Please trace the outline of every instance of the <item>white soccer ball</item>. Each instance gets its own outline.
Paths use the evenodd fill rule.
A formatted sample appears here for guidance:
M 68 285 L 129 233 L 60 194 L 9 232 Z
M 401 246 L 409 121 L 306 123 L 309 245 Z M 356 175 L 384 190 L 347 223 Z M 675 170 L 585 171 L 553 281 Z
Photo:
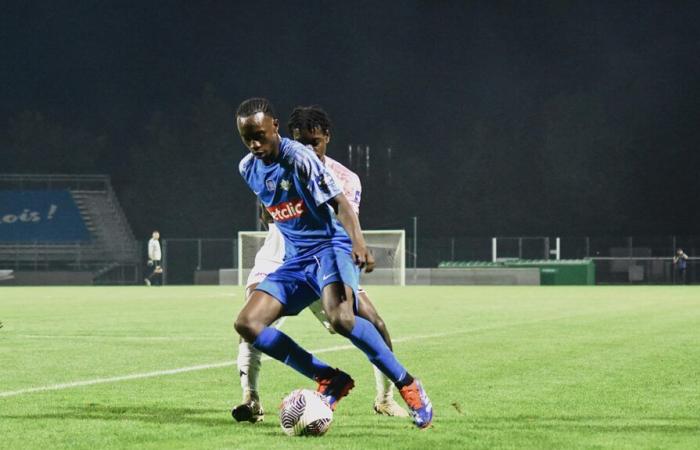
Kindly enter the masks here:
M 320 393 L 307 389 L 298 389 L 291 392 L 282 402 L 280 406 L 280 424 L 284 432 L 290 436 L 321 436 L 329 429 L 333 419 L 333 412 L 329 405 Z

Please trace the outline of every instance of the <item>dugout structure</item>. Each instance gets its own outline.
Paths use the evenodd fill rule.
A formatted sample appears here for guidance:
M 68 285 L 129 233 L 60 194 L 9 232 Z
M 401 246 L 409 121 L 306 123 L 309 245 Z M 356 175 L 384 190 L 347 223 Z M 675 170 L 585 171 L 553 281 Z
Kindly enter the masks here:
M 399 229 L 392 230 L 364 230 L 363 234 L 367 243 L 375 258 L 376 263 L 375 270 L 369 274 L 361 273 L 360 283 L 371 285 L 397 285 L 404 286 L 406 282 L 406 267 L 405 230 Z M 267 231 L 239 231 L 237 247 L 238 253 L 237 261 L 238 285 L 244 285 L 250 272 L 254 265 L 255 255 L 263 244 Z

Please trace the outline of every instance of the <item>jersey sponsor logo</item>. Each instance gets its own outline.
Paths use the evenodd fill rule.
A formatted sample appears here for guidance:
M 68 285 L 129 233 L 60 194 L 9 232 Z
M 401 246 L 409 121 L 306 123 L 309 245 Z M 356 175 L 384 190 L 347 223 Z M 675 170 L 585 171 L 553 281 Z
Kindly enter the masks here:
M 283 222 L 301 217 L 301 216 L 305 211 L 305 206 L 303 200 L 299 199 L 298 200 L 290 201 L 267 207 L 267 209 L 275 222 Z

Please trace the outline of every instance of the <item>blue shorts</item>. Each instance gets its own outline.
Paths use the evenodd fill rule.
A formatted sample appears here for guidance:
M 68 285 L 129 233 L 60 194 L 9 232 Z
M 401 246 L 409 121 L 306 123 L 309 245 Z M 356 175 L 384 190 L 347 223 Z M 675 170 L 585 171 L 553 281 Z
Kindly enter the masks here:
M 340 282 L 352 288 L 354 293 L 354 311 L 358 311 L 358 297 L 359 269 L 354 263 L 350 254 L 346 249 L 335 247 L 326 247 L 313 254 L 288 259 L 274 272 L 270 274 L 255 288 L 267 293 L 277 299 L 284 307 L 283 315 L 296 315 L 320 297 L 324 286 L 334 282 Z

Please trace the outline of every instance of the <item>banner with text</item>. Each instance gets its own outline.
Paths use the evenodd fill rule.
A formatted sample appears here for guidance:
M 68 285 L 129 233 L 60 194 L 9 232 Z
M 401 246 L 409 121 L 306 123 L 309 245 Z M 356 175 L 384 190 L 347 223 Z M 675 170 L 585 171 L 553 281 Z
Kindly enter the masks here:
M 31 242 L 54 242 L 85 241 L 90 239 L 90 235 L 84 223 L 80 213 L 69 191 L 0 191 L 0 242 L 26 243 Z

